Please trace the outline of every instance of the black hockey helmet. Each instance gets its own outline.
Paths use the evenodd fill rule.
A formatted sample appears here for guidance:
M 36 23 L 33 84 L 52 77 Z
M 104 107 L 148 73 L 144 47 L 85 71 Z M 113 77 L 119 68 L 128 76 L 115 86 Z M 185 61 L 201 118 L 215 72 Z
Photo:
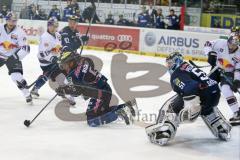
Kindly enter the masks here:
M 167 56 L 166 61 L 166 67 L 167 67 L 170 74 L 171 74 L 182 64 L 184 60 L 183 61 L 183 56 L 178 52 L 173 52 Z
M 77 61 L 80 57 L 80 55 L 72 51 L 64 51 L 59 58 L 58 62 L 60 69 L 64 69 L 65 67 L 63 66 L 69 65 L 69 66 L 71 69 L 76 65 Z

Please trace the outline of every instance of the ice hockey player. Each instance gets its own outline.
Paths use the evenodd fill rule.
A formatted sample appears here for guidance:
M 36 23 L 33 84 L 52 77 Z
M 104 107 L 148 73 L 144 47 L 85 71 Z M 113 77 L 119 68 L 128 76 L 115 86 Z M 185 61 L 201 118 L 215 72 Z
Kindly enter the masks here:
M 70 15 L 68 19 L 68 26 L 64 27 L 60 32 L 61 36 L 61 40 L 63 48 L 62 51 L 64 52 L 68 51 L 73 52 L 76 54 L 80 54 L 77 51 L 82 45 L 86 44 L 89 39 L 89 37 L 85 35 L 82 35 L 81 37 L 79 30 L 78 32 L 77 28 L 78 23 L 79 19 L 80 18 L 74 15 Z M 68 96 L 69 102 L 73 105 L 75 105 L 75 102 L 74 97 L 70 96 Z M 85 57 L 89 62 L 89 63 L 93 64 L 93 62 L 90 58 L 86 57 Z M 85 99 L 87 99 L 86 96 Z
M 208 63 L 212 66 L 211 70 L 212 69 L 218 64 L 216 64 L 217 60 L 216 62 L 217 58 L 216 60 L 217 56 L 216 57 L 217 53 L 214 51 L 213 50 L 209 51 L 209 47 L 208 46 L 209 42 L 208 40 L 205 44 L 205 46 L 207 49 L 207 50 L 205 54 L 207 54 L 208 58 Z M 221 82 L 221 72 L 218 70 L 217 70 L 211 74 L 210 78 L 213 79 L 219 83 Z M 231 28 L 231 31 L 230 29 L 231 34 L 236 34 L 240 35 L 240 26 L 235 26 Z
M 216 65 L 219 67 L 220 71 L 220 79 L 221 91 L 226 99 L 227 102 L 233 113 L 233 117 L 229 119 L 232 125 L 238 125 L 240 122 L 240 111 L 239 104 L 233 92 L 237 92 L 240 87 L 240 46 L 239 48 L 240 42 L 240 36 L 239 32 L 235 31 L 234 32 L 233 31 L 228 39 L 229 40 L 221 39 L 206 42 L 204 47 L 204 51 L 208 56 L 209 61 L 211 65 Z
M 107 81 L 107 78 L 92 67 L 85 58 L 81 59 L 80 55 L 78 55 L 73 52 L 64 52 L 60 58 L 59 63 L 60 67 L 67 73 L 68 77 L 69 85 L 59 86 L 56 90 L 58 95 L 62 96 L 66 94 L 78 96 L 82 95 L 85 96 L 90 97 L 90 99 L 86 113 L 87 117 L 87 121 L 88 125 L 92 127 L 96 127 L 101 125 L 110 123 L 116 120 L 120 117 L 124 119 L 126 124 L 130 124 L 132 117 L 136 115 L 136 111 L 132 105 L 136 105 L 136 101 L 130 101 L 124 104 L 113 106 L 109 106 L 112 95 L 112 91 Z
M 61 35 L 61 39 L 64 52 L 65 51 L 72 51 L 77 52 L 77 49 L 79 49 L 81 45 L 82 45 L 89 40 L 89 37 L 84 35 L 85 36 L 81 36 L 78 30 L 77 29 L 78 19 L 80 18 L 76 17 L 78 16 L 72 15 L 68 18 L 68 26 L 64 27 L 61 31 L 60 33 Z
M 164 109 L 160 110 L 158 119 L 156 123 L 150 126 L 146 127 L 146 132 L 151 142 L 156 144 L 163 145 L 167 144 L 170 140 L 174 138 L 175 134 L 180 123 L 187 122 L 191 122 L 195 121 L 198 117 L 200 115 L 213 134 L 215 136 L 221 140 L 225 141 L 229 139 L 230 135 L 231 125 L 227 122 L 218 109 L 217 106 L 219 102 L 220 95 L 220 91 L 217 82 L 211 79 L 201 70 L 184 61 L 182 56 L 179 52 L 175 52 L 166 57 L 166 64 L 168 69 L 170 73 L 170 81 L 173 91 L 177 93 L 168 103 L 165 103 Z
M 31 94 L 36 97 L 40 97 L 39 96 L 38 90 L 47 82 L 50 77 L 53 81 L 55 81 L 55 77 L 62 72 L 59 68 L 58 64 L 57 63 L 58 58 L 60 55 L 62 46 L 61 43 L 61 35 L 57 32 L 58 26 L 58 22 L 56 18 L 52 17 L 48 20 L 47 25 L 47 31 L 41 35 L 40 40 L 38 57 L 40 64 L 41 70 L 42 68 L 43 73 L 37 80 L 35 84 L 35 85 L 31 91 Z
M 0 25 L 0 67 L 4 65 L 5 64 L 8 69 L 8 73 L 14 82 L 21 91 L 26 99 L 27 104 L 32 102 L 32 98 L 27 88 L 27 83 L 25 79 L 23 77 L 23 72 L 22 61 L 26 55 L 30 53 L 30 47 L 27 43 L 26 35 L 24 31 L 18 27 L 17 26 L 17 16 L 14 12 L 9 12 L 6 17 L 6 24 L 2 25 Z

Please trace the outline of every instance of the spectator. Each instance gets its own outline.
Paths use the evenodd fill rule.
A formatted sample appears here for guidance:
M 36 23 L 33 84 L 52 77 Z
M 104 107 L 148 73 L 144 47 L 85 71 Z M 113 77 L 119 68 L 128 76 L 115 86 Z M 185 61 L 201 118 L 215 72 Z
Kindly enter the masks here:
M 61 18 L 60 17 L 60 11 L 57 7 L 57 5 L 52 5 L 52 9 L 51 9 L 49 14 L 48 19 L 52 17 L 55 17 L 59 22 Z
M 156 22 L 156 28 L 163 29 L 165 29 L 164 17 L 162 13 L 162 9 L 160 7 L 157 11 Z
M 147 12 L 150 17 L 150 21 L 153 25 L 155 22 L 155 20 L 157 16 L 157 10 L 154 9 L 152 3 L 151 3 L 148 10 L 147 11 Z
M 64 12 L 62 20 L 67 22 L 69 17 L 72 15 L 73 15 L 73 9 L 70 1 L 67 1 L 67 7 L 65 7 L 63 12 Z
M 167 16 L 167 18 L 169 22 L 168 21 L 168 25 L 167 29 L 169 29 L 178 30 L 179 28 L 179 19 L 177 15 L 176 15 L 174 10 L 172 8 L 170 11 L 170 15 Z
M 105 21 L 105 24 L 114 25 L 115 23 L 114 19 L 112 17 L 114 16 L 110 13 L 109 12 L 108 17 Z
M 80 11 L 79 5 L 78 4 L 76 0 L 72 0 L 71 5 L 73 10 L 73 14 L 76 15 L 77 10 Z
M 25 6 L 25 7 L 21 9 L 20 14 L 20 19 L 29 19 L 29 6 Z
M 33 4 L 32 3 L 29 7 L 30 10 L 29 15 L 29 19 L 37 19 L 37 9 L 35 5 Z
M 84 19 L 84 20 L 86 23 L 90 22 L 90 21 L 92 17 L 93 16 L 93 18 L 92 23 L 96 23 L 100 24 L 101 22 L 99 18 L 96 13 L 97 12 L 94 13 L 94 8 L 93 7 L 91 4 L 89 7 L 85 8 L 82 15 Z M 95 13 L 93 14 L 95 15 L 92 14 Z
M 120 14 L 119 17 L 119 22 L 118 20 L 117 25 L 122 26 L 129 26 L 130 24 L 130 22 L 126 19 L 124 19 L 122 14 Z
M 39 5 L 37 5 L 37 11 L 36 9 L 37 15 L 37 19 L 40 20 L 46 20 L 47 19 L 47 15 L 46 15 L 44 10 L 40 8 L 42 7 Z
M 8 9 L 6 5 L 3 5 L 2 8 L 1 13 L 2 17 L 5 17 L 6 16 L 9 11 L 10 13 L 10 9 Z
M 137 24 L 139 27 L 150 27 L 151 26 L 150 17 L 147 12 L 146 9 L 146 8 L 144 5 L 142 8 L 142 12 L 138 15 L 138 19 Z
M 83 17 L 81 16 L 80 11 L 81 10 L 76 10 L 76 14 L 75 14 L 78 18 L 78 22 L 80 23 L 84 23 Z

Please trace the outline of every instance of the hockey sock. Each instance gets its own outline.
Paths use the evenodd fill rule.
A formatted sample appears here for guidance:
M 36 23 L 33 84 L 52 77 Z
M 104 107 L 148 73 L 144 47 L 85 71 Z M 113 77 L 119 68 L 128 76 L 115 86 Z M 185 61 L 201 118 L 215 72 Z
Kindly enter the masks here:
M 36 82 L 35 86 L 34 87 L 34 88 L 39 89 L 48 81 L 48 77 L 44 75 L 41 75 Z
M 227 102 L 233 113 L 237 112 L 239 109 L 239 105 L 236 98 L 233 93 L 233 92 L 230 87 L 229 85 L 223 85 L 221 88 L 221 90 L 227 101 Z
M 125 105 L 123 104 L 121 105 L 115 106 L 111 106 L 110 109 L 110 111 L 102 115 L 91 119 L 91 118 L 87 120 L 89 126 L 94 127 L 98 127 L 98 126 L 110 123 L 118 119 L 118 113 L 117 115 L 116 111 L 125 107 Z

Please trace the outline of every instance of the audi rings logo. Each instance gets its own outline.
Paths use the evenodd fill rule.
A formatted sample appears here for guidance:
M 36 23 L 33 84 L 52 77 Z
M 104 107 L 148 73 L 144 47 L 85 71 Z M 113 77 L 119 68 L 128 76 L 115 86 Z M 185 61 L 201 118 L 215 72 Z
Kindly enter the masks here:
M 149 32 L 145 35 L 144 40 L 148 47 L 149 46 L 153 46 L 155 44 L 156 40 L 156 36 L 153 32 Z
M 121 42 L 124 41 L 130 41 L 131 42 L 133 38 L 132 37 L 131 35 L 118 35 L 117 38 L 117 40 Z

